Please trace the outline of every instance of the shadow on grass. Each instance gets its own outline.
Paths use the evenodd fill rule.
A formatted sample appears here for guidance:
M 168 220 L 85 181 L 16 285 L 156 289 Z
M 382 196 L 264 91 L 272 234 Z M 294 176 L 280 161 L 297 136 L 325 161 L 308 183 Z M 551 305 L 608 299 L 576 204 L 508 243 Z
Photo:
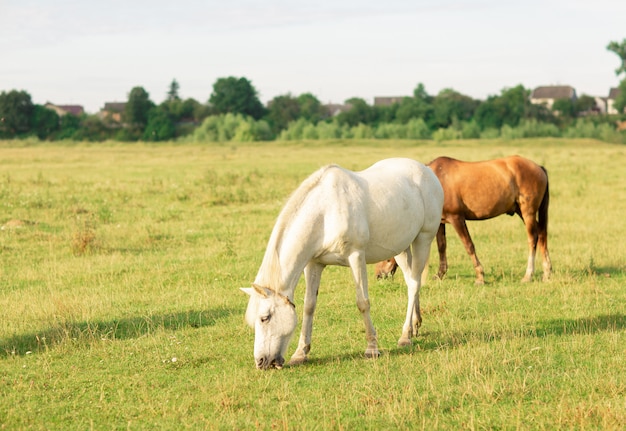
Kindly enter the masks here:
M 471 332 L 464 333 L 458 332 L 448 334 L 436 340 L 436 335 L 444 335 L 440 333 L 431 333 L 428 338 L 420 340 L 419 345 L 422 350 L 436 350 L 448 348 L 453 348 L 464 345 L 471 341 L 488 342 L 498 341 L 504 338 L 542 338 L 554 336 L 588 335 L 606 332 L 614 332 L 626 329 L 626 315 L 620 314 L 604 315 L 575 319 L 552 319 L 537 322 L 534 326 L 517 330 L 513 328 L 499 331 Z M 397 350 L 402 353 L 402 348 Z
M 615 315 L 602 315 L 593 317 L 577 319 L 557 319 L 541 321 L 533 328 L 524 329 L 520 331 L 513 329 L 507 331 L 493 332 L 482 332 L 454 333 L 438 338 L 442 334 L 438 332 L 424 332 L 425 335 L 413 340 L 413 345 L 406 347 L 394 347 L 387 349 L 381 349 L 383 355 L 397 356 L 418 353 L 422 351 L 433 351 L 458 348 L 472 341 L 489 342 L 500 341 L 503 337 L 526 338 L 543 338 L 551 336 L 567 336 L 584 334 L 588 335 L 605 332 L 614 332 L 626 329 L 626 315 L 617 314 Z M 362 359 L 366 360 L 363 351 L 357 352 L 347 352 L 343 354 L 334 356 L 313 357 L 308 360 L 306 364 L 322 365 Z
M 68 341 L 80 343 L 87 343 L 95 341 L 135 339 L 160 330 L 179 330 L 187 328 L 198 328 L 212 326 L 220 319 L 232 315 L 235 310 L 227 309 L 215 309 L 213 310 L 197 310 L 123 318 L 106 321 L 72 322 L 64 322 L 55 327 L 40 331 L 31 333 L 16 335 L 7 339 L 0 340 L 0 357 L 19 355 L 42 352 Z

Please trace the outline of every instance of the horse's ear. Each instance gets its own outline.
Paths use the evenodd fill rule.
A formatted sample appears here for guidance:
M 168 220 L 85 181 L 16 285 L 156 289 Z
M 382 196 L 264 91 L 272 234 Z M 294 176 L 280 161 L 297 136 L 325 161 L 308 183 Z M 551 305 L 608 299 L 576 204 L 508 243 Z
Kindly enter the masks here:
M 268 297 L 270 293 L 269 289 L 263 287 L 253 283 L 252 286 L 252 287 L 256 293 L 257 292 L 261 297 L 266 298 Z
M 251 296 L 254 294 L 255 290 L 253 288 L 249 287 L 241 287 L 240 290 L 245 293 Z
M 266 298 L 270 295 L 268 289 L 262 287 L 255 284 L 253 284 L 252 287 L 242 287 L 239 289 L 250 296 L 254 296 L 256 294 L 262 297 L 262 298 Z

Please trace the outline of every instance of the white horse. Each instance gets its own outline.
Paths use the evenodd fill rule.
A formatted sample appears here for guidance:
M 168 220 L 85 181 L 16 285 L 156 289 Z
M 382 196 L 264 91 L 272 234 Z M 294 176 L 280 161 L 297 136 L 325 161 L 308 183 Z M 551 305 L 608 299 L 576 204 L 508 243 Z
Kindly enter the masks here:
M 431 243 L 439 228 L 443 203 L 443 191 L 439 181 L 432 171 L 417 161 L 403 158 L 394 158 L 380 161 L 364 171 L 353 172 L 335 165 L 324 166 L 304 181 L 288 200 L 280 214 L 274 227 L 260 268 L 251 288 L 242 288 L 250 297 L 245 320 L 255 329 L 254 358 L 258 369 L 282 368 L 287 347 L 297 325 L 293 292 L 303 271 L 306 283 L 302 329 L 298 346 L 290 361 L 290 365 L 300 364 L 306 361 L 310 349 L 313 318 L 322 271 L 328 265 L 350 266 L 356 286 L 356 302 L 365 323 L 367 346 L 366 357 L 379 357 L 376 331 L 371 320 L 366 264 L 378 262 L 394 256 L 403 272 L 408 288 L 408 305 L 399 345 L 409 345 L 421 322 L 419 299 L 422 272 L 428 260 Z

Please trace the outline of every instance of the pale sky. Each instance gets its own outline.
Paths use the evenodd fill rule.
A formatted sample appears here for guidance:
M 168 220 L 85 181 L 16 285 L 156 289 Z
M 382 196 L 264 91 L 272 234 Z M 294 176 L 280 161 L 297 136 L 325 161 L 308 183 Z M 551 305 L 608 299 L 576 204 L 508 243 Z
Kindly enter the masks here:
M 409 96 L 421 81 L 431 96 L 448 87 L 479 100 L 520 84 L 530 89 L 542 85 L 572 85 L 579 95 L 607 96 L 610 88 L 620 84 L 614 71 L 620 64 L 618 56 L 605 49 L 609 42 L 626 40 L 626 0 L 386 0 L 381 2 L 349 0 L 284 1 L 272 0 L 99 0 L 0 0 L 0 91 L 26 90 L 35 103 L 80 104 L 91 114 L 101 109 L 105 102 L 125 101 L 132 87 L 143 86 L 156 104 L 163 101 L 172 79 L 178 80 L 180 96 L 206 103 L 218 78 L 232 76 L 250 79 L 264 104 L 278 95 L 312 93 L 323 103 L 341 103 L 350 97 L 361 97 L 371 104 L 375 96 Z

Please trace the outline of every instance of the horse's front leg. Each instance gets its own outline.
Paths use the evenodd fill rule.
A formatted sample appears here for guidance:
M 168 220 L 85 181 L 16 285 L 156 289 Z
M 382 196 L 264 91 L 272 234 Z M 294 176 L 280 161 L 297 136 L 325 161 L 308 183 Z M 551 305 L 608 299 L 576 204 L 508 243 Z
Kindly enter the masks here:
M 315 262 L 310 262 L 305 268 L 304 272 L 306 287 L 304 302 L 304 307 L 301 333 L 297 349 L 292 356 L 288 365 L 298 365 L 306 362 L 311 346 L 311 341 L 313 320 L 322 272 L 325 266 Z
M 378 349 L 377 336 L 370 314 L 370 304 L 368 294 L 368 284 L 366 263 L 363 251 L 354 251 L 348 258 L 350 267 L 354 278 L 356 290 L 356 300 L 357 306 L 362 315 L 364 321 L 366 333 L 367 345 L 365 352 L 365 357 L 377 357 L 381 354 Z
M 446 234 L 446 230 L 445 223 L 441 223 L 439 227 L 438 231 L 436 235 L 438 248 L 439 258 L 439 268 L 437 276 L 439 279 L 443 279 L 443 278 L 447 272 L 448 267 L 446 251 L 447 247 Z

